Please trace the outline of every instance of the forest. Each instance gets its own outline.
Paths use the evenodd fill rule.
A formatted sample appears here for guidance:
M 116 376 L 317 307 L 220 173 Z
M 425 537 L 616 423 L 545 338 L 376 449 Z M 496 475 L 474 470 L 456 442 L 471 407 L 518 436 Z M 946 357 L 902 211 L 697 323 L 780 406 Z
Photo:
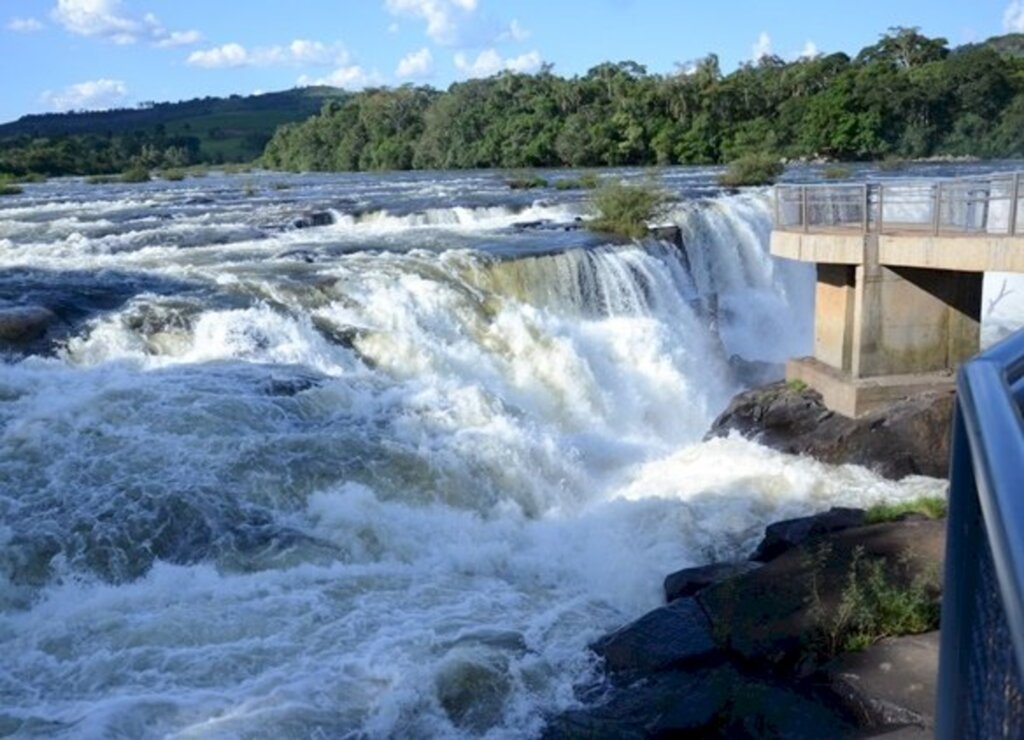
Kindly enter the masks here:
M 946 39 L 925 37 L 917 28 L 896 27 L 853 57 L 840 53 L 788 61 L 769 55 L 724 75 L 715 54 L 678 66 L 673 74 L 653 74 L 633 61 L 600 64 L 581 76 L 561 78 L 548 65 L 535 74 L 504 73 L 454 84 L 446 91 L 410 86 L 368 89 L 343 100 L 327 100 L 319 114 L 306 121 L 280 126 L 264 151 L 262 163 L 269 168 L 310 171 L 698 164 L 726 163 L 748 155 L 849 161 L 923 158 L 935 156 L 1024 157 L 1024 36 L 1014 34 L 951 49 Z

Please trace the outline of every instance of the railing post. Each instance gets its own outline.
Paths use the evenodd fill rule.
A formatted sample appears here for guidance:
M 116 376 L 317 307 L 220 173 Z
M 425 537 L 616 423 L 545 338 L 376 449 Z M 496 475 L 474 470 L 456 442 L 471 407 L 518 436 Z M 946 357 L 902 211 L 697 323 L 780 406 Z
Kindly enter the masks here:
M 941 219 L 942 191 L 942 183 L 938 181 L 933 196 L 933 233 L 936 237 L 940 232 Z
M 1016 235 L 1016 226 L 1018 206 L 1018 202 L 1020 191 L 1020 182 L 1021 172 L 1015 172 L 1013 178 L 1011 192 L 1011 199 L 1009 213 L 1008 232 L 1010 236 Z
M 877 187 L 878 197 L 878 210 L 877 229 L 877 233 L 881 234 L 883 232 L 884 224 L 884 197 L 885 185 L 880 183 Z
M 870 230 L 869 215 L 870 201 L 869 186 L 866 182 L 863 186 L 863 210 L 862 214 L 863 228 L 863 233 L 867 234 Z
M 809 231 L 809 218 L 808 207 L 807 186 L 802 184 L 801 189 L 801 204 L 802 202 L 801 210 L 803 230 L 805 233 Z

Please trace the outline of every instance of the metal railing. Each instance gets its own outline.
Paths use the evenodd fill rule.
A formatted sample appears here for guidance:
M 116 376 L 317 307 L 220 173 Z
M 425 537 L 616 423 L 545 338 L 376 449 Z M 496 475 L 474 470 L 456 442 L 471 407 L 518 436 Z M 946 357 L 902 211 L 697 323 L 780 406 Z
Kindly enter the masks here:
M 776 229 L 802 232 L 851 231 L 863 233 L 929 233 L 935 235 L 968 235 L 973 234 L 1024 235 L 1024 203 L 1023 173 L 1018 172 L 932 181 L 899 181 L 853 184 L 777 185 L 774 191 L 774 220 Z
M 1024 329 L 961 366 L 957 381 L 957 400 L 954 413 L 950 481 L 937 707 L 937 738 L 1024 738 L 1024 683 L 1021 669 L 1024 665 L 1024 414 Z

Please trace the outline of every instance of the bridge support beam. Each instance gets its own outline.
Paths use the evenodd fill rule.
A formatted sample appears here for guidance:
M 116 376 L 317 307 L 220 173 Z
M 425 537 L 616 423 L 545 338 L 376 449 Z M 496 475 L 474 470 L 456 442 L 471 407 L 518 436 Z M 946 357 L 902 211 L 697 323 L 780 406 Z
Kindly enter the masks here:
M 817 263 L 814 357 L 791 361 L 787 366 L 787 379 L 803 381 L 822 393 L 827 406 L 848 416 L 858 416 L 888 402 L 922 390 L 952 388 L 956 366 L 979 351 L 982 273 L 886 266 L 879 262 L 877 236 L 864 236 L 862 259 L 859 264 Z

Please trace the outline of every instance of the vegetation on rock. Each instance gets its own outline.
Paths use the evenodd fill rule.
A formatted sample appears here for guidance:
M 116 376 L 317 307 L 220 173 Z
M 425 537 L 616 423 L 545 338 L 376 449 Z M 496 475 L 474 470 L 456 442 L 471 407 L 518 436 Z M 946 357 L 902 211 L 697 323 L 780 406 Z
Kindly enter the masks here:
M 15 195 L 23 192 L 23 188 L 19 185 L 15 184 L 12 177 L 5 175 L 0 175 L 0 195 Z
M 767 153 L 757 153 L 743 156 L 730 163 L 728 170 L 720 175 L 718 179 L 720 184 L 729 187 L 752 186 L 773 184 L 785 169 L 783 164 L 775 157 Z
M 658 218 L 667 202 L 667 194 L 656 184 L 636 184 L 615 181 L 606 183 L 596 190 L 593 197 L 593 203 L 598 215 L 587 224 L 590 229 L 600 232 L 611 233 L 636 239 L 641 238 L 647 234 L 649 223 Z
M 918 514 L 933 519 L 945 517 L 947 510 L 947 501 L 944 497 L 930 496 L 923 496 L 908 501 L 894 502 L 884 502 L 876 504 L 867 509 L 865 519 L 868 524 L 873 524 L 899 520 L 909 514 Z
M 548 181 L 544 178 L 538 175 L 527 175 L 510 179 L 506 183 L 510 189 L 517 190 L 527 189 L 544 188 L 548 186 Z
M 137 183 L 148 182 L 151 178 L 149 169 L 141 165 L 137 164 L 122 172 L 120 180 L 125 183 Z

